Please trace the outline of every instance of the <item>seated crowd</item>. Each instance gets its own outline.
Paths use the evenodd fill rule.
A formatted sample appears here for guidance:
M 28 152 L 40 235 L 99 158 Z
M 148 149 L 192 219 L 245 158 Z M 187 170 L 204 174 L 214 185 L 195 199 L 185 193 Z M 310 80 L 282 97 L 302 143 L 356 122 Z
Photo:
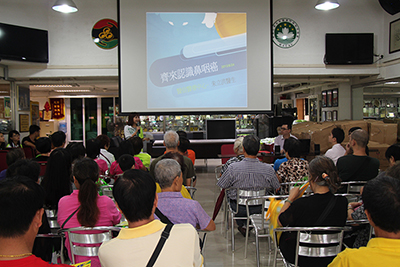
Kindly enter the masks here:
M 7 205 L 2 211 L 8 214 L 14 209 L 18 209 L 18 213 L 0 222 L 0 265 L 13 266 L 47 266 L 52 259 L 53 251 L 61 244 L 41 237 L 35 238 L 37 234 L 49 234 L 51 229 L 44 209 L 56 211 L 57 221 L 61 229 L 80 227 L 111 226 L 119 224 L 123 213 L 128 222 L 128 228 L 137 228 L 139 224 L 148 225 L 155 235 L 149 236 L 147 249 L 152 248 L 151 242 L 156 242 L 155 238 L 164 230 L 165 224 L 160 222 L 153 222 L 155 209 L 158 202 L 160 210 L 171 220 L 167 223 L 176 224 L 171 231 L 170 243 L 183 244 L 187 248 L 192 247 L 191 252 L 182 251 L 182 265 L 202 266 L 203 261 L 200 251 L 199 239 L 196 230 L 215 231 L 215 224 L 197 201 L 192 200 L 183 183 L 182 173 L 189 178 L 195 177 L 192 161 L 184 156 L 185 152 L 178 152 L 179 138 L 178 133 L 170 131 L 165 134 L 165 141 L 168 145 L 167 153 L 155 161 L 159 164 L 150 166 L 150 155 L 141 151 L 144 143 L 140 137 L 134 136 L 122 142 L 119 152 L 115 155 L 107 151 L 110 147 L 110 138 L 105 135 L 100 135 L 95 139 L 87 140 L 85 148 L 82 143 L 72 142 L 65 148 L 65 133 L 55 133 L 50 137 L 38 137 L 41 129 L 33 126 L 32 133 L 23 141 L 34 144 L 35 158 L 25 160 L 25 153 L 16 141 L 14 148 L 7 152 L 7 169 L 0 173 L 0 177 L 4 177 L 0 183 L 0 205 Z M 68 253 L 68 258 L 77 263 L 91 260 L 91 266 L 101 266 L 99 257 L 72 256 L 68 234 L 64 244 Z M 114 183 L 113 192 L 117 205 L 110 197 L 101 195 L 100 187 L 102 184 L 99 177 L 104 177 L 103 181 Z M 167 262 L 172 254 L 167 250 L 176 250 L 175 245 L 166 245 L 158 260 Z M 110 243 L 109 248 L 100 250 L 105 256 L 101 261 L 107 261 L 107 253 L 111 252 L 113 247 Z M 15 248 L 9 248 L 3 245 L 7 242 L 15 244 Z M 119 266 L 118 263 L 103 263 L 102 266 Z M 126 198 L 126 193 L 131 193 L 141 197 Z M 126 234 L 122 230 L 118 237 L 126 240 Z M 41 177 L 41 164 L 47 168 Z M 31 201 L 30 205 L 23 206 L 24 200 Z M 187 244 L 182 243 L 181 236 L 185 236 Z M 13 222 L 18 229 L 11 230 Z M 144 261 L 145 254 L 139 252 Z M 144 185 L 136 183 L 145 180 Z M 9 200 L 19 198 L 15 203 Z M 148 260 L 153 252 L 149 250 Z M 86 246 L 79 244 L 73 243 L 74 246 Z M 152 171 L 153 176 L 148 171 L 148 166 Z M 142 241 L 136 245 L 143 247 Z M 156 182 L 159 189 L 156 193 Z M 115 249 L 120 249 L 119 243 Z M 2 194 L 8 190 L 8 194 Z
M 166 266 L 173 262 L 180 266 L 202 266 L 203 262 L 197 230 L 214 231 L 216 227 L 214 221 L 204 210 L 198 202 L 192 199 L 185 186 L 193 186 L 197 183 L 194 165 L 195 154 L 188 149 L 189 139 L 182 133 L 167 131 L 164 135 L 165 154 L 152 160 L 149 154 L 142 152 L 143 142 L 139 134 L 144 132 L 140 127 L 137 118 L 133 115 L 130 136 L 111 151 L 112 141 L 105 134 L 86 141 L 86 147 L 80 142 L 65 144 L 66 136 L 61 132 L 56 132 L 50 137 L 39 137 L 40 131 L 37 126 L 30 129 L 30 134 L 19 143 L 19 132 L 11 131 L 9 137 L 10 150 L 6 157 L 8 168 L 0 173 L 0 210 L 7 215 L 0 218 L 0 266 L 48 266 L 55 246 L 52 241 L 36 238 L 37 233 L 45 234 L 51 231 L 44 209 L 57 211 L 57 221 L 61 229 L 79 227 L 114 226 L 126 219 L 127 228 L 122 228 L 117 236 L 111 240 L 99 245 L 98 257 L 74 256 L 75 263 L 91 260 L 91 266 L 131 266 L 133 261 L 137 267 L 156 262 L 155 266 Z M 343 148 L 344 131 L 335 127 L 327 138 L 333 147 L 323 156 L 318 156 L 309 162 L 302 158 L 300 141 L 291 134 L 291 123 L 285 122 L 276 141 L 284 158 L 272 164 L 266 164 L 259 159 L 260 141 L 255 135 L 236 138 L 233 148 L 236 155 L 223 166 L 217 185 L 226 191 L 230 206 L 239 217 L 262 212 L 261 205 L 249 206 L 237 205 L 237 190 L 265 190 L 265 194 L 282 195 L 286 197 L 277 217 L 278 226 L 288 227 L 345 226 L 348 221 L 366 219 L 375 230 L 375 238 L 368 240 L 369 227 L 354 228 L 347 234 L 344 242 L 348 248 L 334 257 L 312 258 L 300 257 L 299 266 L 361 266 L 399 264 L 400 226 L 400 145 L 389 146 L 385 156 L 392 167 L 379 174 L 379 161 L 367 155 L 368 133 L 360 128 L 352 131 L 347 145 Z M 294 264 L 297 237 L 292 233 L 283 233 L 279 240 L 279 247 L 286 261 Z M 336 193 L 347 190 L 341 183 L 346 181 L 364 181 L 366 184 L 362 192 L 362 201 L 348 203 L 347 197 Z M 101 194 L 100 185 L 112 184 L 113 199 Z M 36 152 L 34 159 L 26 159 L 21 146 L 31 146 Z M 246 235 L 246 220 L 240 219 L 236 221 L 240 234 Z M 307 181 L 312 193 L 304 196 L 304 191 L 295 184 L 303 185 Z M 68 234 L 65 243 L 69 259 L 73 259 Z M 155 247 L 165 238 L 166 242 L 160 253 Z M 47 167 L 41 176 L 41 164 Z

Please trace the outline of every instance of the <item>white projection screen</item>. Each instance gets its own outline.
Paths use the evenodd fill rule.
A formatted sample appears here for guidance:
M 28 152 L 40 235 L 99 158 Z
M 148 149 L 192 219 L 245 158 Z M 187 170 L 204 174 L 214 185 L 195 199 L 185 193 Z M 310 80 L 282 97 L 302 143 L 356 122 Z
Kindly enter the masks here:
M 160 114 L 192 114 L 259 113 L 272 111 L 272 81 L 271 0 L 149 0 L 145 1 L 133 0 L 118 0 L 118 16 L 120 33 L 119 48 L 119 71 L 120 109 L 123 114 L 137 112 L 143 115 Z

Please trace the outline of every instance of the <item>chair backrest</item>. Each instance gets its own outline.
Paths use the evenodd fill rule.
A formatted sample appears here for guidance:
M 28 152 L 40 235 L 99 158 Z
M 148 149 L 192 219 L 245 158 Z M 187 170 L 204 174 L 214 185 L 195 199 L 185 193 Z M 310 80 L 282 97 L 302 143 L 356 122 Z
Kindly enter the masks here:
M 8 168 L 8 166 L 6 162 L 6 156 L 8 152 L 8 150 L 0 150 L 0 172 Z
M 50 229 L 52 233 L 56 233 L 60 228 L 60 226 L 57 221 L 57 211 L 52 209 L 45 209 L 46 214 L 48 222 L 49 223 Z
M 246 205 L 246 199 L 253 198 L 251 197 L 256 197 L 265 196 L 266 194 L 266 189 L 254 190 L 249 190 L 237 189 L 237 203 L 240 205 Z M 260 205 L 262 204 L 262 200 L 258 199 L 254 199 L 247 201 L 247 205 L 251 206 L 256 205 Z
M 23 147 L 24 152 L 26 159 L 30 159 L 35 157 L 35 155 L 34 151 L 32 147 L 26 146 L 28 147 Z
M 299 256 L 312 257 L 316 258 L 323 257 L 333 257 L 337 255 L 341 250 L 342 246 L 343 234 L 345 230 L 350 230 L 346 227 L 283 227 L 274 229 L 274 237 L 276 241 L 278 237 L 277 234 L 279 232 L 297 232 L 297 238 L 295 256 L 295 266 L 299 266 L 298 265 Z M 278 249 L 277 244 L 275 244 L 277 250 Z
M 361 188 L 368 182 L 364 181 L 349 181 L 347 182 L 342 182 L 341 185 L 346 188 L 347 188 L 346 191 L 348 193 L 355 193 L 359 194 L 361 192 Z
M 234 144 L 225 144 L 221 145 L 221 155 L 230 155 L 235 154 L 233 147 L 234 147 Z M 228 156 L 227 158 L 222 158 L 221 160 L 222 164 L 224 164 L 229 160 Z
M 197 188 L 190 186 L 185 186 L 185 187 L 188 191 L 192 199 L 194 199 L 195 193 L 197 190 Z
M 38 162 L 40 166 L 40 172 L 39 177 L 43 177 L 45 174 L 47 165 L 47 161 L 40 161 Z
M 113 185 L 104 185 L 106 186 L 102 186 L 100 187 L 102 195 L 110 197 L 112 199 L 113 199 L 112 188 L 113 190 Z
M 75 256 L 81 256 L 92 257 L 98 255 L 99 244 L 112 239 L 113 237 L 113 232 L 119 232 L 120 228 L 116 227 L 76 227 L 62 230 L 68 234 L 70 246 L 70 250 L 72 258 L 72 263 L 75 264 Z M 104 231 L 100 233 L 93 233 L 93 231 Z M 83 244 L 86 246 L 79 246 L 79 244 Z

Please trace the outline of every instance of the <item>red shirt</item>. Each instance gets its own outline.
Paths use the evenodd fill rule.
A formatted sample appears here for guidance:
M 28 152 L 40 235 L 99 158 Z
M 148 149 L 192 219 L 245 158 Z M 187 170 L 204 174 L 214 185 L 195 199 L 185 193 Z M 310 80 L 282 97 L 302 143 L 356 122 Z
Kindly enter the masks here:
M 25 267 L 29 266 L 40 267 L 48 267 L 59 266 L 70 267 L 70 265 L 62 264 L 52 264 L 44 261 L 40 258 L 33 255 L 31 255 L 31 256 L 20 259 L 12 260 L 0 261 L 0 266 L 3 267 Z

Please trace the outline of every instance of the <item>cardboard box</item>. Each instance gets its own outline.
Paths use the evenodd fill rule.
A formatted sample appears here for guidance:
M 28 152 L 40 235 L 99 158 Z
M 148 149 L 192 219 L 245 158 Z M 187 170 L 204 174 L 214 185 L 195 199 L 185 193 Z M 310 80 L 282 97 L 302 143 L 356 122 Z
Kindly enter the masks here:
M 373 157 L 378 159 L 380 163 L 380 170 L 382 171 L 386 170 L 389 166 L 389 162 L 388 161 L 385 157 L 385 153 L 387 149 L 390 145 L 386 144 L 382 144 L 377 142 L 371 141 L 370 141 L 368 145 L 369 151 L 369 156 Z
M 367 123 L 371 124 L 370 125 L 369 130 L 370 141 L 375 142 L 382 144 L 386 144 L 391 145 L 396 143 L 397 141 L 397 136 L 398 128 L 397 124 L 389 123 L 384 123 L 380 121 L 371 121 Z
M 325 122 L 323 123 L 303 123 L 293 126 L 292 130 L 292 134 L 296 136 L 297 138 L 302 139 L 311 139 L 310 144 L 310 152 L 313 153 L 315 144 L 320 144 L 320 149 L 321 155 L 325 153 L 331 146 L 328 140 L 329 135 L 335 126 L 334 122 Z
M 369 132 L 368 125 L 367 121 L 363 120 L 358 120 L 354 121 L 348 120 L 344 120 L 346 121 L 336 121 L 337 125 L 343 129 L 345 134 L 345 137 L 343 142 L 347 142 L 346 143 L 349 141 L 349 137 L 348 133 L 351 128 L 355 127 L 359 127 L 368 132 Z

